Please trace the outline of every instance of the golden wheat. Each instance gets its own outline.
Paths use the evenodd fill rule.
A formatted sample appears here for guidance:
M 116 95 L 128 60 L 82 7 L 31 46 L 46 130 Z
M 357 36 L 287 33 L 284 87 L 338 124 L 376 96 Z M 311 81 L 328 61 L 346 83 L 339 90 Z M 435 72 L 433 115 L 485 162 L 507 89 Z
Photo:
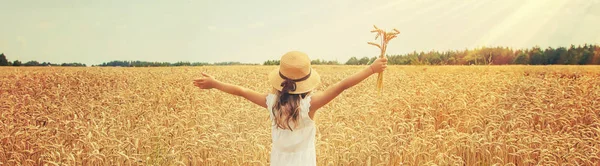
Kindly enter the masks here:
M 380 54 L 379 58 L 384 58 L 387 47 L 388 42 L 392 39 L 396 38 L 400 31 L 396 29 L 394 29 L 390 32 L 385 32 L 387 31 L 378 28 L 377 26 L 373 25 L 374 29 L 370 32 L 372 33 L 376 33 L 376 35 L 375 40 L 376 40 L 381 36 L 380 44 L 379 44 L 372 42 L 368 42 L 368 44 L 373 45 L 379 48 L 380 50 Z M 377 82 L 376 86 L 378 91 L 378 94 L 380 94 L 383 87 L 383 71 L 382 71 L 378 73 Z
M 317 139 L 317 161 L 319 165 L 548 165 L 562 164 L 600 165 L 600 66 L 392 66 L 387 69 L 386 97 L 375 100 L 377 93 L 366 88 L 377 78 L 371 78 L 342 94 L 319 111 L 315 119 L 318 126 Z M 0 78 L 0 165 L 234 165 L 268 165 L 271 142 L 269 112 L 240 98 L 214 90 L 201 90 L 193 86 L 191 80 L 200 76 L 199 72 L 206 71 L 218 79 L 263 92 L 271 90 L 264 79 L 273 66 L 236 66 L 232 67 L 132 68 L 0 68 L 3 74 Z M 365 66 L 314 66 L 321 72 L 323 84 L 320 91 L 359 70 Z

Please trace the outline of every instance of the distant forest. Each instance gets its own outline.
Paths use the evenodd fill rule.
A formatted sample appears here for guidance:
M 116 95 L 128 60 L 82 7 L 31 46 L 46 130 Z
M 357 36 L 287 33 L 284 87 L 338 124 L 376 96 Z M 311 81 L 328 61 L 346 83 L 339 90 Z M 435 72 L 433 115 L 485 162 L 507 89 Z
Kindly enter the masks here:
M 80 63 L 63 63 L 59 64 L 57 63 L 43 62 L 41 63 L 37 61 L 29 61 L 24 63 L 18 60 L 12 61 L 12 62 L 7 60 L 6 55 L 3 53 L 1 53 L 0 56 L 0 66 L 69 66 L 82 67 L 86 67 L 86 64 Z
M 398 65 L 500 65 L 519 64 L 542 65 L 600 65 L 600 46 L 596 45 L 590 45 L 586 44 L 583 46 L 576 46 L 572 45 L 567 48 L 563 47 L 553 48 L 549 47 L 544 49 L 536 46 L 530 49 L 515 49 L 504 47 L 483 47 L 471 50 L 460 50 L 440 52 L 438 51 L 420 52 L 416 52 L 400 55 L 396 55 L 388 56 L 388 63 Z M 355 62 L 350 59 L 346 64 Z
M 510 65 L 514 64 L 523 65 L 600 65 L 600 46 L 587 44 L 578 46 L 572 45 L 570 47 L 546 48 L 541 48 L 537 46 L 529 49 L 514 49 L 506 47 L 484 47 L 472 49 L 445 51 L 414 52 L 405 54 L 395 55 L 387 55 L 388 59 L 388 64 L 393 65 Z M 215 63 L 197 62 L 175 62 L 177 63 L 163 62 L 131 61 L 112 61 L 93 66 L 110 66 L 133 67 L 158 67 L 181 66 L 211 66 L 215 65 L 219 66 L 230 65 L 258 65 L 260 64 L 233 62 L 219 62 Z M 17 60 L 10 62 L 7 59 L 3 52 L 0 56 L 0 66 L 78 66 L 85 67 L 87 64 L 79 63 L 68 63 L 56 64 L 48 62 L 29 61 L 24 63 Z M 360 58 L 352 57 L 343 64 L 344 65 L 363 65 L 368 64 L 374 61 L 377 57 L 364 57 Z M 314 65 L 341 65 L 338 61 L 332 61 L 317 59 L 310 62 Z M 279 65 L 279 60 L 267 60 L 261 65 Z
M 600 65 L 600 46 L 596 45 L 590 45 L 586 44 L 583 46 L 576 46 L 572 45 L 568 48 L 563 47 L 553 48 L 550 47 L 543 49 L 537 46 L 530 49 L 514 49 L 506 47 L 484 47 L 468 50 L 470 49 L 439 52 L 441 51 L 415 52 L 398 55 L 387 55 L 388 59 L 388 64 L 393 65 L 513 65 L 511 64 L 523 65 Z M 360 58 L 352 57 L 343 64 L 348 65 L 363 65 L 368 64 L 374 61 L 377 57 L 364 57 Z M 340 64 L 334 61 L 313 60 L 311 64 Z M 267 60 L 262 65 L 279 65 L 279 60 Z
M 197 62 L 178 62 L 174 63 L 164 62 L 157 62 L 137 61 L 113 61 L 109 62 L 106 62 L 96 66 L 111 66 L 132 67 L 165 67 L 174 66 L 172 67 L 181 66 L 209 66 L 213 65 L 216 66 L 237 65 L 260 65 L 258 64 L 247 63 L 233 62 L 219 62 L 215 63 Z

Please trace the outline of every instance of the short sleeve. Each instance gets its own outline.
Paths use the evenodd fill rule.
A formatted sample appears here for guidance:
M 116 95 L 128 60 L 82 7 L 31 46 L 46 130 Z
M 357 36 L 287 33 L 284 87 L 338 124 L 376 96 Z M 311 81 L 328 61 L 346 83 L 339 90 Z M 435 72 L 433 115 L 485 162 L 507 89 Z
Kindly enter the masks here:
M 310 95 L 306 97 L 302 100 L 301 105 L 302 103 L 301 108 L 302 106 L 301 110 L 302 116 L 307 117 L 305 118 L 309 118 L 310 104 L 311 100 L 311 96 Z
M 275 95 L 271 94 L 268 94 L 266 97 L 266 104 L 268 107 L 268 108 L 272 107 L 274 101 Z
M 276 96 L 272 94 L 268 94 L 266 98 L 266 101 L 267 109 L 269 112 L 271 119 L 273 119 L 272 108 L 273 107 Z

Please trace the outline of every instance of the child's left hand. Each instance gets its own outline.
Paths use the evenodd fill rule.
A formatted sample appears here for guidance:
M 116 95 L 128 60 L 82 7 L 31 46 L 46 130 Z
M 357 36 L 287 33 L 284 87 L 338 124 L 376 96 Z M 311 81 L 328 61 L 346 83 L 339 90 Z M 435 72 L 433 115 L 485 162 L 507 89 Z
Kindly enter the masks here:
M 194 85 L 202 89 L 210 89 L 214 88 L 218 81 L 216 80 L 211 76 L 203 72 L 202 75 L 205 77 L 194 80 Z

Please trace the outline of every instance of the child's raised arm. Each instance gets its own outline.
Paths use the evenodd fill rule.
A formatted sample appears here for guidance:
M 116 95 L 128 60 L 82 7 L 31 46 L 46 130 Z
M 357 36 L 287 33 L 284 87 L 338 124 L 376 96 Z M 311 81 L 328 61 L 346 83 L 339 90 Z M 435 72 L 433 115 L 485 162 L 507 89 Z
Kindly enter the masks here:
M 387 58 L 379 58 L 373 62 L 370 66 L 356 73 L 333 85 L 327 88 L 326 90 L 311 97 L 311 101 L 310 112 L 314 113 L 318 109 L 328 103 L 336 97 L 342 92 L 347 89 L 359 83 L 363 80 L 375 73 L 380 73 L 378 72 L 384 71 L 387 66 Z
M 243 97 L 248 100 L 260 106 L 265 108 L 267 107 L 266 102 L 266 98 L 267 94 L 262 94 L 247 88 L 227 83 L 222 82 L 215 79 L 211 76 L 205 73 L 201 74 L 205 77 L 198 79 L 194 80 L 194 85 L 202 89 L 210 89 L 214 88 L 227 93 L 234 95 Z

